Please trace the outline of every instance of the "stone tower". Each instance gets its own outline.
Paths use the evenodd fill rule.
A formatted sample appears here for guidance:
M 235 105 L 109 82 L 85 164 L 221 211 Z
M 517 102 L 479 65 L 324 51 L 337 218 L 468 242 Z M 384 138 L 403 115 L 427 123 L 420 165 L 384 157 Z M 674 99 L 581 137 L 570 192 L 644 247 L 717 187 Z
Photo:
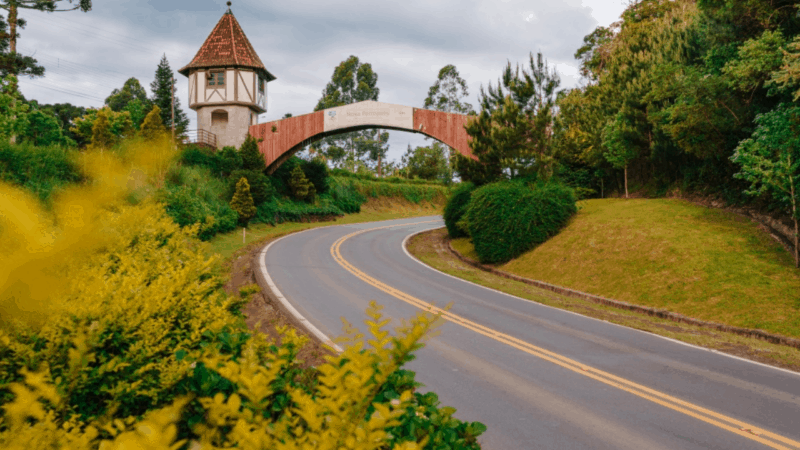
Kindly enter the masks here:
M 227 146 L 239 147 L 244 141 L 250 126 L 257 123 L 258 115 L 267 111 L 267 82 L 277 79 L 264 66 L 230 9 L 231 2 L 227 2 L 229 7 L 190 63 L 178 71 L 189 79 L 189 107 L 197 112 L 197 129 L 213 133 L 216 137 L 216 148 Z

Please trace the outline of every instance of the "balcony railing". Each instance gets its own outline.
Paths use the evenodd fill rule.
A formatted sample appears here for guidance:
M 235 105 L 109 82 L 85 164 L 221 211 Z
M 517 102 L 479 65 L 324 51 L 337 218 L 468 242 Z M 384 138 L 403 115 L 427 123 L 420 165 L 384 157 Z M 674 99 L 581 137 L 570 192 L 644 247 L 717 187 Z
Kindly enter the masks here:
M 217 148 L 217 136 L 209 131 L 201 129 L 196 130 L 187 130 L 183 139 L 183 144 L 193 144 L 201 146 L 206 146 L 215 149 Z

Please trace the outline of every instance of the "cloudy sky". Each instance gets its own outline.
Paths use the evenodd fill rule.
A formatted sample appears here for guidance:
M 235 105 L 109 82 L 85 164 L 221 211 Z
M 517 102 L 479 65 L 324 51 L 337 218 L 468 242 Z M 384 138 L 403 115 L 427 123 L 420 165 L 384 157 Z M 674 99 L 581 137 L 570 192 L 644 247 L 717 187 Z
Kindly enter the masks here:
M 352 54 L 370 65 L 378 75 L 379 101 L 421 107 L 441 67 L 453 63 L 469 86 L 469 100 L 475 107 L 480 86 L 495 83 L 506 63 L 527 63 L 529 52 L 541 51 L 562 76 L 562 87 L 572 87 L 580 83 L 573 55 L 585 35 L 600 25 L 607 25 L 619 19 L 625 0 L 416 0 L 389 1 L 373 0 L 296 0 L 277 2 L 258 0 L 233 0 L 232 10 L 268 70 L 278 78 L 268 85 L 268 111 L 258 118 L 262 122 L 278 119 L 288 112 L 297 115 L 312 112 L 336 66 Z M 120 88 L 128 77 L 136 77 L 149 90 L 157 64 L 164 53 L 175 71 L 189 63 L 226 9 L 225 0 L 94 0 L 92 12 L 45 13 L 26 10 L 20 15 L 29 22 L 18 43 L 18 52 L 35 57 L 46 69 L 45 78 L 20 80 L 22 94 L 41 103 L 69 103 L 89 107 L 99 107 L 114 88 Z M 389 159 L 398 159 L 408 145 L 424 145 L 421 134 L 391 132 Z M 187 79 L 176 73 L 178 99 L 195 127 L 196 114 L 187 108 Z

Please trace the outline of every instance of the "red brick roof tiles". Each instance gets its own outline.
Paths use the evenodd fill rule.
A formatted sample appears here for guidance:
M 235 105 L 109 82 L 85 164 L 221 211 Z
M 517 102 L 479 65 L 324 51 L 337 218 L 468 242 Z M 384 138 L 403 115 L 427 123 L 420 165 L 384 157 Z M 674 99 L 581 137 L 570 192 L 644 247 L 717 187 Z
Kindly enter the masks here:
M 186 77 L 192 69 L 197 69 L 219 67 L 242 67 L 255 69 L 266 77 L 268 81 L 276 79 L 265 67 L 233 14 L 229 10 L 222 17 L 190 63 L 178 71 Z

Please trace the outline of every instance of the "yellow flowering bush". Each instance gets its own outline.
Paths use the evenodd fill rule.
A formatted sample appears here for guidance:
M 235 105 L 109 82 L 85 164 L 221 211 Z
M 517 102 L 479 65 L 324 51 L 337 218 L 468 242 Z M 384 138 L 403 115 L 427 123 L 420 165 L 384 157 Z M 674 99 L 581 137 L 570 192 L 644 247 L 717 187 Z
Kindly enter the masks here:
M 29 194 L 8 185 L 0 185 L 0 449 L 214 449 L 221 448 L 286 449 L 479 448 L 475 438 L 486 428 L 480 423 L 466 424 L 452 418 L 453 408 L 439 408 L 434 394 L 416 394 L 413 374 L 401 369 L 434 325 L 436 317 L 424 313 L 397 328 L 397 337 L 389 337 L 379 306 L 373 303 L 368 311 L 369 342 L 348 323 L 343 341 L 345 351 L 316 368 L 302 370 L 296 357 L 305 342 L 292 329 L 282 329 L 280 346 L 248 331 L 237 310 L 249 299 L 224 295 L 214 259 L 205 257 L 196 235 L 198 226 L 181 228 L 166 216 L 162 206 L 143 196 L 133 206 L 128 200 L 132 191 L 144 192 L 161 182 L 172 155 L 165 148 L 132 147 L 118 154 L 86 154 L 80 162 L 90 182 L 62 191 L 47 212 Z

